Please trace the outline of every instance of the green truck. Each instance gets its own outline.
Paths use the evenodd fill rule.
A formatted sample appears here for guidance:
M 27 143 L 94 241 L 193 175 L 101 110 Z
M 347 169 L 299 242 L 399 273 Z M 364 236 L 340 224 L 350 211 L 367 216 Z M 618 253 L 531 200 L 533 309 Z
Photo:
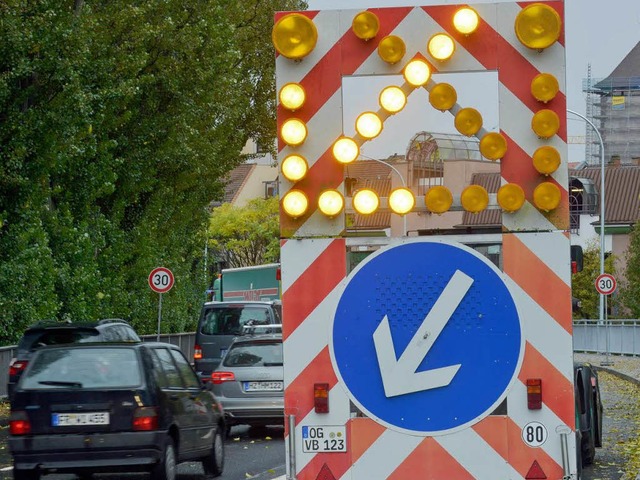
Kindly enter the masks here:
M 223 269 L 214 283 L 212 289 L 208 291 L 211 300 L 228 302 L 277 300 L 281 298 L 280 273 L 280 263 L 272 263 L 263 265 L 244 267 Z

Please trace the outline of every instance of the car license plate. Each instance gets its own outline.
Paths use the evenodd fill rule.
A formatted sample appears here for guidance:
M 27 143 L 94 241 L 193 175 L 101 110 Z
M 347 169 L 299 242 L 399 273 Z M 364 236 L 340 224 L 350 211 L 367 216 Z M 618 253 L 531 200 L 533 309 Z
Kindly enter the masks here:
M 347 452 L 346 437 L 346 426 L 302 426 L 302 432 L 303 452 L 307 453 L 326 452 Z
M 244 389 L 246 392 L 253 391 L 283 391 L 283 381 L 252 381 L 250 382 L 244 382 Z
M 52 413 L 52 426 L 68 426 L 91 425 L 108 425 L 110 420 L 109 416 L 109 412 L 89 412 L 85 413 Z

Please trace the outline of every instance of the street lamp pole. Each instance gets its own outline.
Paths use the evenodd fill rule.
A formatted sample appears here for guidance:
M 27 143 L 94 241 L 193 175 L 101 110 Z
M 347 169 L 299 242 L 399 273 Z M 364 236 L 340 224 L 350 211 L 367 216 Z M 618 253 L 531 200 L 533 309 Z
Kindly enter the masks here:
M 589 124 L 596 134 L 600 145 L 601 174 L 600 197 L 600 275 L 605 273 L 605 216 L 605 168 L 604 143 L 599 130 L 590 120 L 581 114 L 571 110 L 567 110 L 567 112 L 577 116 Z M 605 295 L 600 293 L 599 312 L 599 320 L 601 325 L 605 318 Z M 609 352 L 608 341 L 607 342 L 607 356 Z M 607 341 L 608 339 L 608 331 L 607 333 Z

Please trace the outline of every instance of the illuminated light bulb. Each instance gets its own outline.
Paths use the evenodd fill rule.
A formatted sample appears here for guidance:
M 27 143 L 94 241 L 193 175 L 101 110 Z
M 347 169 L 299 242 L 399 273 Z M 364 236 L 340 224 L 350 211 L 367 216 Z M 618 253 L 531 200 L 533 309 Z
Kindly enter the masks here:
M 356 124 L 356 130 L 360 136 L 367 139 L 371 139 L 377 137 L 380 133 L 382 131 L 383 125 L 381 120 L 376 113 L 372 112 L 365 112 L 357 117 Z
M 342 137 L 335 142 L 332 151 L 334 158 L 339 162 L 345 164 L 350 163 L 356 160 L 359 154 L 359 147 L 355 141 L 351 138 L 347 137 Z
M 480 146 L 479 146 L 481 154 L 486 158 L 493 161 L 500 159 L 506 154 L 507 148 L 507 142 L 505 138 L 502 134 L 495 132 L 485 134 L 480 141 Z
M 402 60 L 406 52 L 406 46 L 404 41 L 399 37 L 394 35 L 390 35 L 383 38 L 378 45 L 378 54 L 382 60 L 390 64 L 394 64 Z
M 277 21 L 272 30 L 272 42 L 277 52 L 287 58 L 296 60 L 301 59 L 309 54 L 315 47 L 317 42 L 318 34 L 316 27 L 312 20 L 301 14 L 295 13 L 291 13 L 282 17 Z
M 424 60 L 413 60 L 405 66 L 403 73 L 405 80 L 411 85 L 415 87 L 419 87 L 424 85 L 430 80 L 431 72 L 429 65 Z
M 379 199 L 377 194 L 373 191 L 369 189 L 363 189 L 356 192 L 352 200 L 353 207 L 357 213 L 365 215 L 371 214 L 377 210 L 379 206 Z
M 302 120 L 295 118 L 287 119 L 282 125 L 281 130 L 281 136 L 285 143 L 291 146 L 301 145 L 305 140 L 307 136 L 307 129 L 306 125 Z
M 457 93 L 453 86 L 447 83 L 438 83 L 429 91 L 429 101 L 432 106 L 437 109 L 443 111 L 451 109 L 457 103 Z
M 369 40 L 375 37 L 379 30 L 379 20 L 376 14 L 369 11 L 364 11 L 357 14 L 352 21 L 352 30 L 357 37 L 363 40 Z
M 550 47 L 559 39 L 562 27 L 561 17 L 554 9 L 547 5 L 539 3 L 533 3 L 522 9 L 518 14 L 515 21 L 515 32 L 518 39 L 522 44 L 529 48 L 540 50 Z
M 444 213 L 450 209 L 453 202 L 453 197 L 450 190 L 443 186 L 434 186 L 429 189 L 425 195 L 425 204 L 428 210 L 433 213 L 440 214 Z
M 533 196 L 533 200 L 536 207 L 541 210 L 547 212 L 551 211 L 558 207 L 561 199 L 561 193 L 559 187 L 555 184 L 551 182 L 542 182 L 534 189 Z
M 308 200 L 305 194 L 299 190 L 291 190 L 285 194 L 282 201 L 282 207 L 286 214 L 293 218 L 297 218 L 305 214 L 308 208 Z
M 454 28 L 460 33 L 466 35 L 473 33 L 477 28 L 479 24 L 479 17 L 477 13 L 473 8 L 465 7 L 458 10 L 454 15 L 453 20 Z
M 291 111 L 294 111 L 300 108 L 304 105 L 306 98 L 306 94 L 304 88 L 299 83 L 287 83 L 280 89 L 279 96 L 280 101 L 283 106 Z
M 546 139 L 555 135 L 558 131 L 560 127 L 560 120 L 557 114 L 552 110 L 544 109 L 535 113 L 531 122 L 531 127 L 538 137 Z
M 520 209 L 523 205 L 525 201 L 525 196 L 523 188 L 516 184 L 510 183 L 501 186 L 497 193 L 497 201 L 501 208 L 507 212 L 511 213 Z
M 389 206 L 393 212 L 400 215 L 404 215 L 412 211 L 416 201 L 415 197 L 411 191 L 404 187 L 394 189 L 390 194 L 388 199 L 389 203 Z
M 406 94 L 397 86 L 384 87 L 379 96 L 379 104 L 385 111 L 391 114 L 397 113 L 403 109 L 407 102 Z
M 308 171 L 308 162 L 302 155 L 293 154 L 286 157 L 281 164 L 281 170 L 286 179 L 292 182 L 298 181 L 305 177 Z
M 333 217 L 338 214 L 343 210 L 345 202 L 344 198 L 340 192 L 336 190 L 327 190 L 320 194 L 318 201 L 318 207 L 321 212 L 325 215 L 329 217 Z
M 462 134 L 468 136 L 473 136 L 482 128 L 483 122 L 482 116 L 480 114 L 475 108 L 463 108 L 455 115 L 454 124 L 456 129 Z
M 478 185 L 469 185 L 462 191 L 460 199 L 463 208 L 470 213 L 478 213 L 483 210 L 488 206 L 489 197 L 486 189 Z
M 535 151 L 532 157 L 534 168 L 540 173 L 544 175 L 549 175 L 557 170 L 561 163 L 561 159 L 560 154 L 556 148 L 549 146 L 542 146 Z
M 438 60 L 443 61 L 447 60 L 455 53 L 455 42 L 450 36 L 444 33 L 438 33 L 431 37 L 428 42 L 427 49 L 431 56 Z
M 559 90 L 559 84 L 557 78 L 551 74 L 547 73 L 540 73 L 533 78 L 530 89 L 533 96 L 536 100 L 546 103 L 556 97 Z

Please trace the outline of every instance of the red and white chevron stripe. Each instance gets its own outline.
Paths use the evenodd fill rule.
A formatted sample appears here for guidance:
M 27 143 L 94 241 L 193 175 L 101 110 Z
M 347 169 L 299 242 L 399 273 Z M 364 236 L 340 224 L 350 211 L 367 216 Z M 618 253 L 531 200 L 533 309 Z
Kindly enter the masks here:
M 551 430 L 548 441 L 536 449 L 526 445 L 522 438 L 522 429 L 533 417 L 526 403 L 526 378 L 544 378 L 543 408 L 535 413 L 535 420 L 554 428 L 564 426 L 574 429 L 574 408 L 568 223 L 568 210 L 564 67 L 564 37 L 542 53 L 523 47 L 514 34 L 514 19 L 527 2 L 473 5 L 481 18 L 480 28 L 471 36 L 459 35 L 449 21 L 460 5 L 369 9 L 380 19 L 380 30 L 375 39 L 364 43 L 351 32 L 351 21 L 358 11 L 300 12 L 312 19 L 318 30 L 318 44 L 311 54 L 298 63 L 278 55 L 276 60 L 278 89 L 287 82 L 300 82 L 307 92 L 307 104 L 294 114 L 278 106 L 278 128 L 287 118 L 298 117 L 306 123 L 309 135 L 302 147 L 290 147 L 281 142 L 278 146 L 280 160 L 293 152 L 304 154 L 311 168 L 306 178 L 294 184 L 309 197 L 310 212 L 295 220 L 281 212 L 281 246 L 285 372 L 285 414 L 295 416 L 296 438 L 301 438 L 301 425 L 347 425 L 347 453 L 303 453 L 300 445 L 295 445 L 295 471 L 288 474 L 299 480 L 317 480 L 327 468 L 336 479 L 364 480 L 421 478 L 428 479 L 524 479 L 535 460 L 549 479 L 563 478 L 561 438 Z M 363 417 L 353 417 L 345 387 L 341 386 L 333 366 L 330 351 L 332 319 L 347 277 L 347 250 L 344 219 L 328 219 L 314 209 L 321 191 L 330 187 L 343 191 L 343 169 L 330 154 L 333 143 L 346 131 L 342 123 L 342 78 L 351 75 L 399 75 L 406 62 L 390 65 L 380 60 L 376 50 L 378 40 L 389 34 L 401 36 L 407 45 L 405 60 L 423 54 L 429 35 L 442 31 L 449 33 L 456 41 L 456 55 L 450 61 L 431 65 L 434 72 L 498 71 L 500 131 L 508 141 L 508 152 L 501 161 L 502 182 L 522 185 L 527 201 L 520 211 L 503 217 L 503 269 L 524 323 L 525 351 L 521 372 L 507 397 L 508 415 L 487 416 L 470 428 L 453 433 L 429 437 L 398 432 Z M 552 138 L 543 142 L 531 132 L 531 116 L 543 107 L 555 111 L 561 119 L 561 130 Z M 560 93 L 549 103 L 541 106 L 529 93 L 530 80 L 540 72 L 552 73 L 560 82 Z M 543 180 L 555 182 L 562 193 L 561 207 L 550 213 L 540 212 L 532 203 L 534 188 Z M 546 180 L 532 167 L 532 153 L 542 144 L 554 146 L 560 153 L 563 165 Z M 329 383 L 330 413 L 316 414 L 313 407 L 313 383 Z M 282 198 L 295 185 L 282 178 L 279 192 Z M 563 1 L 542 2 L 554 8 L 563 19 Z M 575 458 L 573 435 L 569 435 L 571 459 Z

